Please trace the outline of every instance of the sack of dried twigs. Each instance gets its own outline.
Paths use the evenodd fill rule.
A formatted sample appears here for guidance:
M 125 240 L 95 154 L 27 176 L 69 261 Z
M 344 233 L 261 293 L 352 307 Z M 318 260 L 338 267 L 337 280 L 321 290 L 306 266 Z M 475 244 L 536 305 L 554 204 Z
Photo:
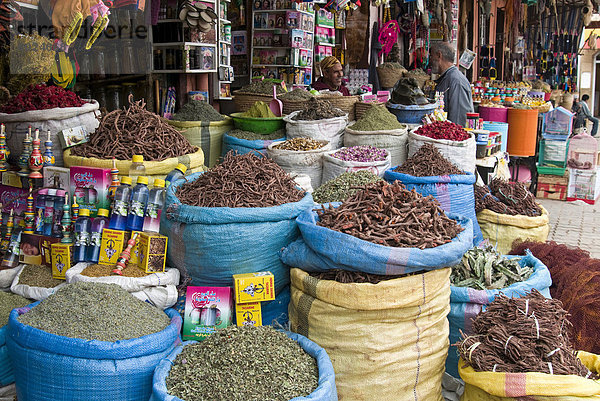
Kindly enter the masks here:
M 325 349 L 331 359 L 335 373 L 337 390 L 341 400 L 442 401 L 442 379 L 448 347 L 448 325 L 446 317 L 449 311 L 450 269 L 446 268 L 382 281 L 378 283 L 343 283 L 311 276 L 303 270 L 295 268 L 291 270 L 292 296 L 290 307 L 291 330 L 307 337 Z
M 496 246 L 497 251 L 502 254 L 508 254 L 512 247 L 513 242 L 518 239 L 523 240 L 530 240 L 538 242 L 546 242 L 550 230 L 548 213 L 544 207 L 539 205 L 542 211 L 542 216 L 531 217 L 523 215 L 514 215 L 500 214 L 487 209 L 477 213 L 477 218 L 484 238 L 489 240 L 492 245 Z

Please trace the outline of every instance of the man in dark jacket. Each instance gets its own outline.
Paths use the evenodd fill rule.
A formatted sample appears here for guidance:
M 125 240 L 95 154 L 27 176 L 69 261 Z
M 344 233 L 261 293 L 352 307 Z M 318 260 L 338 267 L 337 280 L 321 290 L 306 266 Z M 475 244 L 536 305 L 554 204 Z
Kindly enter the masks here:
M 444 109 L 447 113 L 449 120 L 464 127 L 466 123 L 466 113 L 473 112 L 473 104 L 470 84 L 467 78 L 458 69 L 454 64 L 455 50 L 446 42 L 435 42 L 430 49 L 430 63 L 432 68 L 432 72 L 440 75 L 437 81 L 435 92 L 444 92 Z

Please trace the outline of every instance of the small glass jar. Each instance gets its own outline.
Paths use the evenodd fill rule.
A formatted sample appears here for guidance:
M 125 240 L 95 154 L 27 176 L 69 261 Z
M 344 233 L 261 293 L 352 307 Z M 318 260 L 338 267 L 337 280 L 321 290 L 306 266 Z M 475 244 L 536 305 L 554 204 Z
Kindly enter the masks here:
M 161 49 L 155 49 L 153 55 L 153 62 L 154 70 L 165 70 L 164 65 L 163 50 Z
M 120 99 L 120 85 L 109 85 L 106 89 L 106 97 L 107 105 L 106 107 L 108 111 L 118 110 L 121 106 Z

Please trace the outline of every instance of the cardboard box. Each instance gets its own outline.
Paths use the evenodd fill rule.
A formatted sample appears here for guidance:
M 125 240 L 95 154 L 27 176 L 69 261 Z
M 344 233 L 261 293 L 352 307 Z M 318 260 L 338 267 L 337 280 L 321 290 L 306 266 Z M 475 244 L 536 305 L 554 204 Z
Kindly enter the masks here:
M 156 233 L 144 232 L 138 237 L 140 238 L 138 246 L 139 255 L 138 258 L 138 266 L 147 273 L 164 272 L 166 260 L 167 247 L 168 237 Z
M 48 166 L 43 168 L 43 186 L 49 188 L 55 188 L 55 183 L 58 184 L 58 188 L 63 189 L 71 195 L 70 188 L 70 169 L 68 168 L 52 166 Z
M 125 231 L 104 228 L 102 232 L 101 248 L 99 258 L 99 264 L 113 266 L 115 265 L 120 254 L 123 250 L 126 243 L 125 238 Z
M 567 201 L 567 189 L 568 189 L 567 185 L 556 184 L 544 183 L 539 183 L 538 181 L 536 196 L 537 198 L 541 198 L 558 200 Z
M 66 271 L 72 267 L 72 252 L 73 244 L 55 243 L 51 245 L 52 273 L 52 277 L 56 279 L 65 279 L 65 275 Z
M 10 212 L 10 208 L 14 210 L 14 215 L 15 217 L 22 214 L 26 209 L 27 205 L 28 189 L 19 188 L 10 186 L 0 185 L 0 202 L 2 205 L 2 209 L 5 214 Z M 15 228 L 17 225 L 15 222 Z M 36 195 L 33 196 L 36 198 Z
M 3 186 L 4 185 L 19 188 L 23 188 L 23 182 L 21 178 L 22 177 L 18 175 L 16 171 L 4 171 L 6 172 L 2 172 L 2 178 L 1 182 Z
M 262 326 L 262 321 L 261 302 L 250 302 L 252 303 L 240 304 L 236 304 L 236 322 L 237 326 Z
M 227 327 L 232 324 L 233 299 L 230 287 L 203 287 L 187 286 L 183 328 L 182 333 L 183 340 L 194 340 L 201 341 L 219 329 Z
M 89 135 L 85 126 L 75 126 L 77 127 L 68 128 L 64 129 L 58 133 L 58 136 L 63 150 L 77 145 L 82 144 L 88 141 Z
M 90 210 L 90 217 L 96 217 L 99 208 L 104 208 L 110 211 L 110 201 L 108 197 L 108 189 L 112 181 L 112 177 L 109 169 L 76 166 L 70 168 L 70 193 L 74 194 L 79 205 L 80 209 L 86 208 Z
M 234 283 L 234 292 L 236 303 L 245 303 L 275 300 L 274 279 L 274 275 L 270 272 L 261 272 L 242 274 L 233 275 Z
M 51 251 L 51 245 L 60 242 L 60 238 L 45 236 L 38 234 L 32 234 L 24 233 L 21 235 L 20 252 L 19 259 L 20 263 L 39 265 L 44 265 L 50 267 L 52 266 Z

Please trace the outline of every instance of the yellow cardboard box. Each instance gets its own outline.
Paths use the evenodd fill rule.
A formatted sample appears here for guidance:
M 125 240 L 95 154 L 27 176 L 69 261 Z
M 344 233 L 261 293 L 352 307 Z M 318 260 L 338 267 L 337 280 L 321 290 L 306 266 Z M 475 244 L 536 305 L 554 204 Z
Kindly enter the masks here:
M 265 271 L 267 272 L 259 272 L 233 275 L 234 283 L 234 290 L 236 303 L 244 303 L 275 300 L 274 280 L 274 276 L 271 272 Z
M 250 303 L 240 304 L 236 304 L 236 318 L 237 326 L 262 326 L 262 315 L 261 306 L 260 302 L 252 302 Z
M 139 240 L 138 249 L 139 253 L 138 258 L 138 266 L 147 273 L 164 272 L 166 260 L 168 238 L 157 233 L 149 232 L 143 232 L 138 236 Z
M 51 246 L 52 278 L 65 280 L 65 274 L 68 269 L 72 267 L 72 250 L 73 246 L 72 244 L 58 243 L 52 243 Z
M 113 266 L 115 265 L 120 254 L 123 250 L 126 243 L 125 238 L 125 231 L 104 228 L 102 232 L 101 248 L 99 258 L 99 264 Z

